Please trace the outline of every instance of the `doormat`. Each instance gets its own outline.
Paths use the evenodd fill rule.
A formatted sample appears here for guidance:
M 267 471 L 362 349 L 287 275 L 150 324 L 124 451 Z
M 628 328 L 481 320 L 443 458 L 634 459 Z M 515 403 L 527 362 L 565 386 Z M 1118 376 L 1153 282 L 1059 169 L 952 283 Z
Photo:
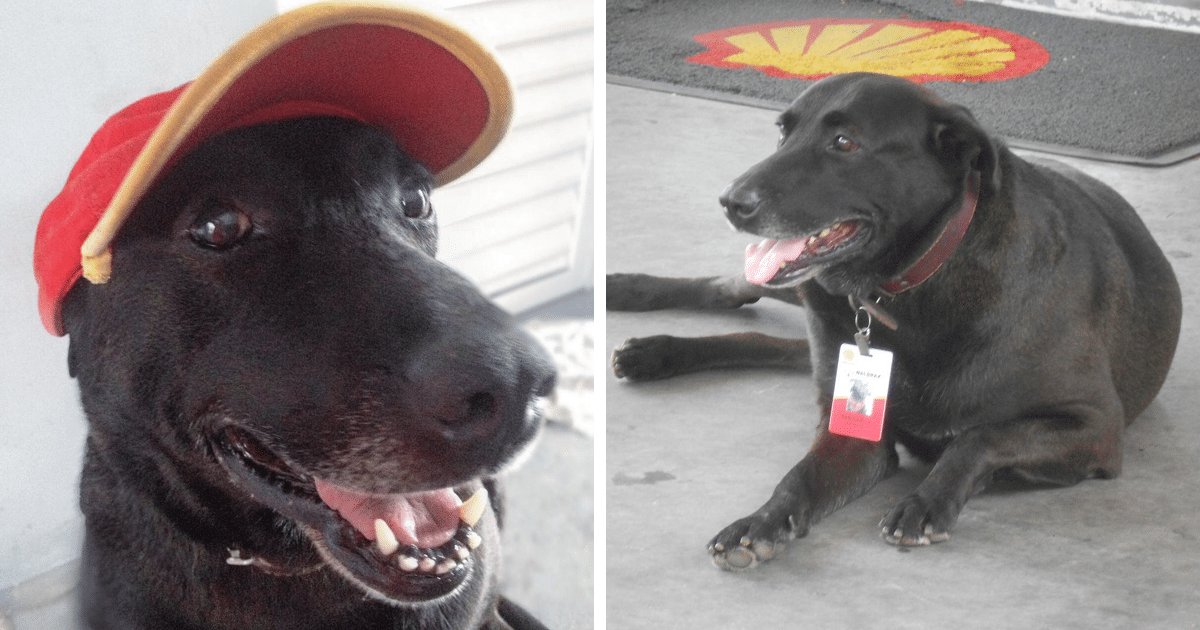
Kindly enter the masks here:
M 756 0 L 734 3 L 723 0 L 609 0 L 607 8 L 607 71 L 611 82 L 782 110 L 810 83 L 832 73 L 870 71 L 903 76 L 924 84 L 949 101 L 966 105 L 985 126 L 1019 147 L 1126 162 L 1159 165 L 1177 162 L 1200 154 L 1200 40 L 1200 35 L 1057 16 L 959 0 L 900 0 L 885 2 L 866 0 Z

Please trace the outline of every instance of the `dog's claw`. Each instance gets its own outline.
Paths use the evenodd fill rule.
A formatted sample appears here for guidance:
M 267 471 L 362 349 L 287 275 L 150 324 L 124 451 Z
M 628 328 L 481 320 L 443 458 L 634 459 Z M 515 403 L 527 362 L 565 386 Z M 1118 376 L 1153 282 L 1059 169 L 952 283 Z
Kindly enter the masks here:
M 932 542 L 944 542 L 950 538 L 949 532 L 939 532 L 934 529 L 932 525 L 926 525 L 925 532 L 926 537 Z
M 956 519 L 959 510 L 951 503 L 944 504 L 915 495 L 906 499 L 896 506 L 880 523 L 884 540 L 890 544 L 901 546 L 928 546 L 934 543 L 945 542 L 950 538 L 949 528 Z

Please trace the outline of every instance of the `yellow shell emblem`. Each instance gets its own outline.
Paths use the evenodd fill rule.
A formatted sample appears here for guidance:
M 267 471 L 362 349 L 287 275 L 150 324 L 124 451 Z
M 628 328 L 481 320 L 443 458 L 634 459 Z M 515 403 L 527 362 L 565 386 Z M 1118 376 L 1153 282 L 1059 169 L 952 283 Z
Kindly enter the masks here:
M 901 20 L 809 20 L 748 25 L 697 35 L 694 39 L 709 50 L 689 58 L 689 62 L 724 68 L 754 68 L 770 76 L 816 80 L 830 75 L 854 72 L 873 72 L 908 78 L 915 81 L 997 81 L 1027 74 L 1043 66 L 1049 59 L 1048 53 L 1036 42 L 1007 31 L 958 22 L 920 22 Z

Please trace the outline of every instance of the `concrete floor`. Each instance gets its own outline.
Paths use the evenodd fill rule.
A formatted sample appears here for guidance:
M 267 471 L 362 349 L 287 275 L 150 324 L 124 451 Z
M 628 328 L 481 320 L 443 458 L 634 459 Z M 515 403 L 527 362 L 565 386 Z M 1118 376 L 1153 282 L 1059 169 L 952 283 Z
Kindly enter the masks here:
M 607 375 L 607 594 L 607 625 L 624 630 L 675 628 L 888 628 L 1024 629 L 1196 628 L 1200 617 L 1200 477 L 1200 426 L 1191 401 L 1200 373 L 1193 358 L 1200 350 L 1200 329 L 1194 315 L 1200 304 L 1200 160 L 1158 169 L 1064 159 L 1111 184 L 1134 204 L 1172 261 L 1184 292 L 1185 323 L 1175 365 L 1159 397 L 1127 432 L 1124 475 L 1113 481 L 1088 481 L 1067 489 L 982 493 L 968 503 L 948 543 L 909 551 L 882 542 L 876 525 L 892 504 L 912 491 L 928 469 L 905 458 L 900 473 L 825 520 L 776 559 L 746 574 L 725 573 L 712 567 L 704 545 L 722 527 L 757 508 L 810 444 L 816 423 L 813 385 L 809 377 L 780 371 L 710 372 L 632 386 Z M 730 232 L 715 199 L 728 181 L 774 149 L 775 112 L 609 85 L 607 92 L 607 270 L 687 276 L 738 274 L 748 237 Z M 607 313 L 607 352 L 628 337 L 663 333 L 688 336 L 751 330 L 791 337 L 805 334 L 800 310 L 777 303 L 762 303 L 730 312 Z

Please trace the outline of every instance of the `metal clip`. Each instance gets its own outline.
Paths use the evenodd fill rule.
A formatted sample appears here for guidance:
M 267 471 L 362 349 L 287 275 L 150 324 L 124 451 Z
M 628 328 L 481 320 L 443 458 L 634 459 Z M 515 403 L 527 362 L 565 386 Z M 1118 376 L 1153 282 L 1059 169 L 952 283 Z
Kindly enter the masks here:
M 855 325 L 858 330 L 855 334 L 854 337 L 860 356 L 870 356 L 870 328 L 872 321 L 870 312 L 864 306 L 859 306 L 856 311 L 855 316 Z M 863 315 L 867 316 L 865 325 L 859 324 Z

